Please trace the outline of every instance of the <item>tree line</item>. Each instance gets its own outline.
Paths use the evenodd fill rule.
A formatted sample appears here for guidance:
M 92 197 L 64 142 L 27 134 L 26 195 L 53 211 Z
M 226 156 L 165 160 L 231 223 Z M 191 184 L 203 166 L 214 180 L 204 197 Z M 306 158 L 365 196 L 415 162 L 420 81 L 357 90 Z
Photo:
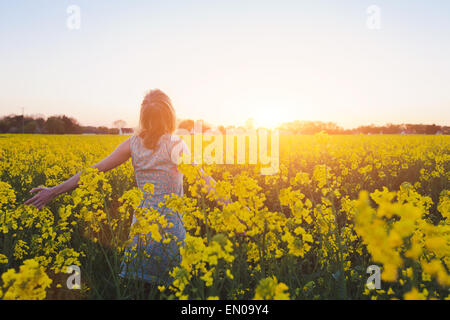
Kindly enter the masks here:
M 34 133 L 57 134 L 119 134 L 121 129 L 123 133 L 131 133 L 134 131 L 130 128 L 109 128 L 105 126 L 101 126 L 97 127 L 93 126 L 83 126 L 74 118 L 63 115 L 59 115 L 51 116 L 46 119 L 40 116 L 35 116 L 9 115 L 0 118 L 0 133 Z
M 125 128 L 126 123 L 122 120 L 117 120 L 113 124 L 116 128 L 109 128 L 105 126 L 82 126 L 76 119 L 63 115 L 56 115 L 45 118 L 41 116 L 35 116 L 10 115 L 0 118 L 0 133 L 34 133 L 57 134 L 116 134 L 123 133 L 128 134 L 133 132 L 133 128 Z M 351 129 L 345 129 L 332 122 L 308 121 L 295 121 L 284 123 L 277 127 L 282 133 L 293 134 L 314 134 L 320 132 L 325 132 L 329 134 L 437 134 L 450 134 L 450 127 L 433 124 L 388 124 L 379 126 L 373 125 L 361 126 Z M 196 121 L 189 119 L 179 121 L 178 127 L 192 132 Z M 243 127 L 228 126 L 226 127 L 221 125 L 216 128 L 225 135 L 227 129 L 250 129 Z M 197 120 L 202 122 L 202 131 L 204 132 L 214 127 L 201 120 Z
M 450 126 L 442 126 L 434 124 L 395 124 L 389 123 L 385 125 L 380 125 L 378 126 L 373 124 L 350 129 L 345 129 L 332 122 L 328 122 L 326 123 L 318 121 L 297 121 L 299 120 L 281 124 L 277 129 L 294 134 L 312 134 L 323 131 L 329 134 L 426 134 L 430 135 L 441 134 L 450 134 Z
M 429 125 L 425 124 L 388 124 L 380 126 L 373 125 L 361 126 L 351 129 L 345 129 L 332 122 L 310 121 L 304 121 L 296 120 L 291 122 L 287 122 L 282 124 L 276 128 L 282 133 L 291 134 L 313 134 L 321 132 L 325 132 L 329 134 L 427 134 L 431 135 L 440 134 L 450 134 L 450 126 L 441 126 L 433 124 Z M 178 127 L 189 131 L 193 131 L 195 122 L 194 120 L 183 120 L 178 125 Z M 225 135 L 226 129 L 239 129 L 243 130 L 248 129 L 258 129 L 252 127 L 218 126 L 217 129 Z M 202 127 L 203 132 L 209 130 L 212 126 L 203 122 Z

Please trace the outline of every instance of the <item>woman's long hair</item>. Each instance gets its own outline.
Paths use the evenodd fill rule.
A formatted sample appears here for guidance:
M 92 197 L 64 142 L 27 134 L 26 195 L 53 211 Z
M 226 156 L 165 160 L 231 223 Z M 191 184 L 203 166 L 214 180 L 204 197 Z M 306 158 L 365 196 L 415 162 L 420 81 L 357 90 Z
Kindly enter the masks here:
M 155 89 L 146 94 L 141 105 L 139 127 L 137 133 L 137 135 L 143 139 L 144 146 L 149 149 L 155 149 L 161 136 L 167 133 L 173 133 L 176 127 L 176 115 L 170 99 L 165 93 L 158 89 Z

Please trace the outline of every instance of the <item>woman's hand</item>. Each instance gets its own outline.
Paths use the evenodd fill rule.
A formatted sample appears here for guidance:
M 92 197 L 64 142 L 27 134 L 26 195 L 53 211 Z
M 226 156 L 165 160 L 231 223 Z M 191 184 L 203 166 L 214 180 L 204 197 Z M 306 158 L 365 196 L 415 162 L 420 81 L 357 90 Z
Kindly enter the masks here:
M 77 186 L 81 175 L 81 171 L 70 178 L 58 185 L 52 188 L 39 187 L 31 190 L 30 193 L 40 192 L 25 202 L 26 205 L 33 205 L 39 209 L 43 208 L 45 205 L 58 195 L 74 190 Z M 128 160 L 131 156 L 130 143 L 130 137 L 123 142 L 107 157 L 93 166 L 91 167 L 97 168 L 101 172 L 106 172 L 118 166 Z
M 30 189 L 30 193 L 33 193 L 38 192 L 36 195 L 26 201 L 24 204 L 29 205 L 33 205 L 39 209 L 41 209 L 56 196 L 56 194 L 53 188 L 38 187 L 31 190 Z

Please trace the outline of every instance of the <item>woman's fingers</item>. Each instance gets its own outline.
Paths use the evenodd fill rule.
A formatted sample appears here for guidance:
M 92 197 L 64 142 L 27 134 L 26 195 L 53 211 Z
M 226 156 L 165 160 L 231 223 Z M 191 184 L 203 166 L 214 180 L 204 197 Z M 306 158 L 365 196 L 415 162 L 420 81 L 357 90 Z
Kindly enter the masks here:
M 37 196 L 36 194 L 35 196 L 34 196 L 26 201 L 25 200 L 24 204 L 29 205 L 31 204 L 36 200 Z
M 28 205 L 32 205 L 36 206 L 36 205 L 39 201 L 39 199 L 35 199 L 33 200 L 28 203 Z
M 44 206 L 46 202 L 45 199 L 42 199 L 42 195 L 40 194 L 38 194 L 29 199 L 25 202 L 23 203 L 26 205 L 33 205 L 39 208 L 39 209 L 43 206 Z
M 33 205 L 39 209 L 42 209 L 48 202 L 52 200 L 53 197 L 51 193 L 48 188 L 44 187 L 38 187 L 31 190 L 30 189 L 30 193 L 39 192 L 31 198 L 24 202 L 25 205 Z
M 39 209 L 43 209 L 41 208 L 45 206 L 45 202 L 41 202 L 43 201 L 36 203 L 36 205 L 35 206 Z
M 36 187 L 38 188 L 34 188 L 30 190 L 30 193 L 33 193 L 41 190 L 45 188 L 43 187 Z

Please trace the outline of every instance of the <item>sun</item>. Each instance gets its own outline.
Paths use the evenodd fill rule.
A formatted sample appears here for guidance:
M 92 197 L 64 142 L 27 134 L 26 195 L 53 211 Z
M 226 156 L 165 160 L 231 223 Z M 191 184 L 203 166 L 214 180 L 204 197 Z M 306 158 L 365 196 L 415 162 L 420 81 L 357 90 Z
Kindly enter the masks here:
M 256 128 L 263 127 L 269 129 L 274 129 L 279 126 L 282 122 L 279 121 L 269 114 L 259 114 L 254 117 L 254 127 Z
M 255 111 L 253 112 L 252 117 L 254 120 L 254 127 L 256 128 L 263 127 L 269 129 L 275 129 L 281 125 L 282 123 L 290 121 L 289 116 L 285 114 L 286 109 L 279 107 L 280 108 L 275 108 L 271 106 L 266 107 L 260 107 L 254 108 Z
M 263 127 L 269 129 L 276 129 L 282 124 L 291 121 L 293 117 L 299 117 L 299 105 L 296 100 L 282 95 L 278 95 L 267 93 L 259 93 L 259 96 L 255 93 L 253 96 L 248 95 L 246 96 L 231 99 L 226 103 L 233 104 L 240 114 L 240 123 L 248 127 L 258 128 Z

